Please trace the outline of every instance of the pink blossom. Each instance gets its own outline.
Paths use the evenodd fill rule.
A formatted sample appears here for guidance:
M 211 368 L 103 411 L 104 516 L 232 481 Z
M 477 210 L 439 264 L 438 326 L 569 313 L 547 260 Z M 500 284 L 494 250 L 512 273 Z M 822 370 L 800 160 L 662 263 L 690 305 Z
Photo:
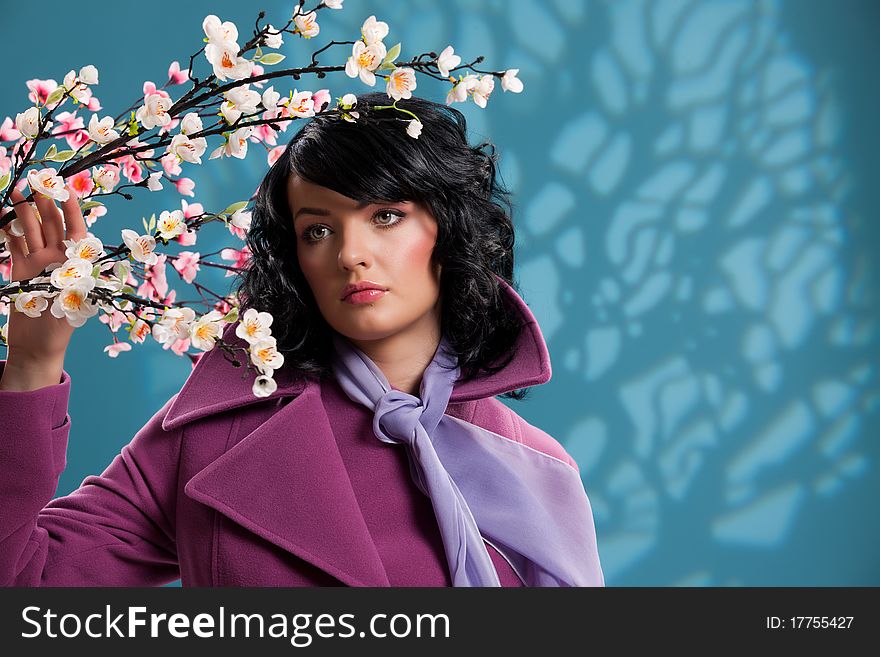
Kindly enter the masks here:
M 111 314 L 103 313 L 99 315 L 99 321 L 108 325 L 112 332 L 117 332 L 120 327 L 127 322 L 126 314 L 114 308 Z
M 94 183 L 92 180 L 90 170 L 86 169 L 70 177 L 67 182 L 69 183 L 70 187 L 76 195 L 80 199 L 89 194 L 94 188 Z
M 168 69 L 169 81 L 172 85 L 176 85 L 184 83 L 188 79 L 189 69 L 181 70 L 180 66 L 178 61 L 173 61 Z
M 233 225 L 230 221 L 227 225 L 231 234 L 241 240 L 246 240 L 246 230 Z
M 285 145 L 281 145 L 271 149 L 268 153 L 268 163 L 270 167 L 280 158 L 284 151 L 286 147 Z
M 218 300 L 214 305 L 214 310 L 215 310 L 225 315 L 230 311 L 232 307 L 227 301 L 223 300 Z
M 60 134 L 58 133 L 78 129 L 82 129 L 85 127 L 82 117 L 77 117 L 76 111 L 72 112 L 62 112 L 55 117 L 57 121 L 57 126 L 52 130 L 52 134 Z
M 6 155 L 7 151 L 5 147 L 0 146 L 0 175 L 3 175 L 11 169 L 12 163 L 12 159 Z
M 312 95 L 313 106 L 316 113 L 322 111 L 324 105 L 329 105 L 331 98 L 329 89 L 321 89 Z
M 11 118 L 7 117 L 2 121 L 4 122 L 0 126 L 0 141 L 13 141 L 17 140 L 21 137 L 21 133 L 16 128 Z
M 24 139 L 26 138 L 21 138 L 13 147 L 13 155 L 19 155 L 23 158 L 27 158 L 28 155 L 36 142 L 34 141 Z
M 181 199 L 181 203 L 184 216 L 187 219 L 203 214 L 204 210 L 203 206 L 199 203 L 195 203 L 189 204 L 185 199 Z
M 190 338 L 185 338 L 183 339 L 178 339 L 171 344 L 170 345 L 171 348 L 174 353 L 180 356 L 187 352 L 190 345 Z M 165 343 L 164 348 L 166 349 L 169 347 L 169 343 Z
M 150 94 L 158 94 L 163 97 L 170 98 L 170 95 L 166 91 L 157 88 L 153 82 L 148 80 L 144 82 L 143 88 L 143 92 L 145 97 Z
M 88 102 L 85 106 L 89 111 L 96 112 L 102 109 L 102 107 L 97 97 L 91 96 Z
M 88 211 L 84 218 L 87 224 L 87 227 L 91 227 L 97 220 L 100 217 L 107 213 L 106 206 L 97 206 Z
M 257 142 L 257 143 L 261 141 L 273 146 L 276 145 L 276 133 L 277 131 L 268 124 L 262 124 L 255 127 L 254 131 L 251 136 L 251 141 Z
M 254 63 L 252 68 L 250 77 L 261 75 L 264 73 L 264 68 L 258 64 Z M 261 88 L 264 86 L 264 81 L 258 81 L 252 83 L 254 87 Z
M 197 232 L 194 230 L 188 230 L 180 235 L 176 238 L 179 243 L 184 246 L 190 246 L 195 244 L 197 240 Z
M 50 93 L 55 90 L 58 86 L 57 82 L 52 79 L 45 80 L 35 79 L 31 79 L 26 82 L 27 87 L 31 90 L 28 96 L 29 100 L 33 103 L 44 104 Z
M 167 300 L 163 301 L 162 297 L 168 293 L 168 285 L 165 272 L 167 255 L 163 254 L 158 256 L 157 262 L 153 265 L 145 265 L 144 281 L 138 289 L 137 294 L 155 301 L 165 303 L 169 303 Z
M 200 269 L 199 263 L 200 253 L 196 252 L 183 251 L 174 259 L 173 264 L 174 268 L 179 272 L 184 280 L 188 283 L 192 283 Z
M 138 183 L 144 180 L 143 168 L 141 164 L 137 161 L 133 155 L 128 155 L 115 159 L 115 161 L 122 165 L 122 173 L 131 183 Z
M 183 177 L 173 181 L 176 187 L 178 192 L 183 195 L 190 196 L 194 196 L 193 190 L 195 186 L 195 182 L 189 178 Z
M 130 351 L 132 348 L 131 344 L 127 342 L 116 342 L 116 343 L 109 345 L 104 348 L 104 352 L 108 352 L 109 357 L 116 358 L 120 352 L 126 351 Z
M 11 281 L 11 272 L 12 262 L 10 258 L 4 262 L 0 262 L 0 277 L 5 281 Z
M 232 266 L 242 269 L 246 268 L 247 264 L 250 259 L 251 253 L 247 245 L 246 245 L 240 250 L 226 248 L 221 251 L 220 255 L 223 260 L 232 261 Z M 231 271 L 227 271 L 225 277 L 235 276 L 235 272 Z
M 178 175 L 182 172 L 179 159 L 174 153 L 170 152 L 160 158 L 160 161 L 166 173 L 170 175 Z

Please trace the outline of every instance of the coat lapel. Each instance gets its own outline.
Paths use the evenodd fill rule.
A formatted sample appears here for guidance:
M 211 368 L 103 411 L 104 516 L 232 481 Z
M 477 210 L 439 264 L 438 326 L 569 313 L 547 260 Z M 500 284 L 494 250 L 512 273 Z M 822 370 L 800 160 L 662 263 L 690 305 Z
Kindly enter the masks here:
M 317 567 L 350 586 L 391 586 L 365 522 L 340 455 L 316 385 L 308 385 L 301 395 L 276 412 L 264 423 L 220 457 L 191 478 L 184 489 L 188 496 L 219 511 L 247 529 Z
M 288 404 L 273 408 L 266 421 L 186 482 L 184 493 L 198 502 L 208 505 L 266 540 L 303 559 L 350 586 L 391 586 L 359 507 L 320 396 L 320 383 L 296 377 L 284 368 L 276 372 L 277 390 L 267 398 L 256 398 L 251 391 L 253 374 L 243 377 L 217 348 L 202 355 L 162 422 L 164 430 L 171 430 L 196 419 L 273 399 L 295 397 Z M 512 288 L 501 280 L 506 300 L 511 303 L 524 324 L 514 358 L 501 372 L 455 384 L 449 403 L 471 401 L 546 382 L 551 376 L 549 354 L 538 324 L 526 304 Z M 222 339 L 236 346 L 247 347 L 228 325 Z

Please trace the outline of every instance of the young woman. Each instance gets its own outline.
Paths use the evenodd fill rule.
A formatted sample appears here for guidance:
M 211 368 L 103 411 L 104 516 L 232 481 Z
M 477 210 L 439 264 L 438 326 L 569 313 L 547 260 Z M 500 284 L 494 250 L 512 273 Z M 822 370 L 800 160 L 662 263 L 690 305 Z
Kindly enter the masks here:
M 61 367 L 72 329 L 47 313 L 34 319 L 15 312 L 10 319 L 8 361 L 0 379 L 0 582 L 9 585 L 159 585 L 181 578 L 183 586 L 603 586 L 590 505 L 575 463 L 554 438 L 525 421 L 495 397 L 522 398 L 527 387 L 550 379 L 550 357 L 534 316 L 512 286 L 514 234 L 506 191 L 497 183 L 494 154 L 468 144 L 465 119 L 458 110 L 414 97 L 397 105 L 417 114 L 424 127 L 418 140 L 407 135 L 399 111 L 372 107 L 389 104 L 385 94 L 371 93 L 358 98 L 356 123 L 332 116 L 314 117 L 295 136 L 260 185 L 247 240 L 253 257 L 238 287 L 243 308 L 269 312 L 284 366 L 274 374 L 278 389 L 262 399 L 252 393 L 253 375 L 243 377 L 217 348 L 204 354 L 180 391 L 159 410 L 100 476 L 90 476 L 69 496 L 51 499 L 64 466 L 70 418 L 66 410 L 71 380 Z M 10 240 L 14 279 L 28 278 L 63 256 L 61 213 L 50 199 L 37 198 L 42 225 L 23 203 L 24 237 Z M 68 240 L 87 233 L 75 200 L 62 205 Z M 223 339 L 241 342 L 230 325 Z

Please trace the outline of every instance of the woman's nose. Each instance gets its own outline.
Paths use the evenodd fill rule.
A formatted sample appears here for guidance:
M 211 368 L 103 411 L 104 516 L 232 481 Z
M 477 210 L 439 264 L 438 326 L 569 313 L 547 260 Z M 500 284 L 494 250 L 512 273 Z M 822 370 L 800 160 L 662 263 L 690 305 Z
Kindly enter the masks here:
M 341 267 L 347 270 L 352 269 L 358 266 L 369 267 L 372 261 L 367 236 L 357 227 L 347 227 L 341 231 L 338 260 Z

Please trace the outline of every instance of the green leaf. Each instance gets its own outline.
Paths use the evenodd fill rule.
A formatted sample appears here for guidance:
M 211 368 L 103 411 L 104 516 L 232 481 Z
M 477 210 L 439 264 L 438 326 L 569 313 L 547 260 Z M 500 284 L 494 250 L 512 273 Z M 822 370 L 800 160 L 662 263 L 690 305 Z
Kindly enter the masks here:
M 378 68 L 378 70 L 392 70 L 396 68 L 397 68 L 396 65 L 390 62 L 383 62 Z
M 5 189 L 9 183 L 11 175 L 11 171 L 8 171 L 7 173 L 0 177 L 0 191 Z
M 278 64 L 286 58 L 285 56 L 279 53 L 268 53 L 259 58 L 258 61 L 263 64 L 270 65 Z
M 81 205 L 80 209 L 82 212 L 86 212 L 94 208 L 103 206 L 103 203 L 96 201 L 89 201 Z
M 261 47 L 258 46 L 255 51 L 255 55 L 254 55 L 256 59 L 259 59 L 263 54 Z
M 95 265 L 93 268 L 91 275 L 94 278 L 98 278 L 100 274 L 100 265 Z
M 228 323 L 232 323 L 238 320 L 239 312 L 238 307 L 233 307 L 222 319 Z
M 148 232 L 152 232 L 155 228 L 157 222 L 155 213 L 152 213 L 148 228 Z
M 44 155 L 44 159 L 51 159 L 58 153 L 57 148 L 55 144 L 51 144 Z
M 46 100 L 46 105 L 52 105 L 58 101 L 64 96 L 65 90 L 64 85 L 58 87 L 50 93 Z
M 243 201 L 234 203 L 226 208 L 221 214 L 228 215 L 232 215 L 237 211 L 242 209 L 247 206 L 247 201 Z
M 390 49 L 387 53 L 382 63 L 384 64 L 394 62 L 399 55 L 401 50 L 401 45 L 402 44 L 398 43 Z
M 64 162 L 70 160 L 77 153 L 73 150 L 65 150 L 58 152 L 51 157 L 47 159 L 57 162 Z
M 145 233 L 149 233 L 150 231 L 147 221 L 145 217 L 143 217 L 142 220 L 144 228 Z

